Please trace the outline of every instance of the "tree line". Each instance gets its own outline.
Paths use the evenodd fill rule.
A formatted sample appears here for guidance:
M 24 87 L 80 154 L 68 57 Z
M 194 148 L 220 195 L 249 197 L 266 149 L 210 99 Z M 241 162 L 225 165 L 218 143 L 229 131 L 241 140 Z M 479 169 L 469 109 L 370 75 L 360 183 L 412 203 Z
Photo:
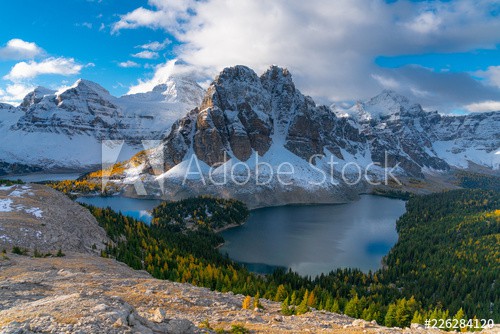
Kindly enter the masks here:
M 243 222 L 248 213 L 243 203 L 232 200 L 198 198 L 176 203 L 167 203 L 154 210 L 153 222 L 150 226 L 111 210 L 87 206 L 113 242 L 108 245 L 102 256 L 115 258 L 136 269 L 145 269 L 156 278 L 189 283 L 224 292 L 231 291 L 254 299 L 264 298 L 281 302 L 283 315 L 303 314 L 312 308 L 342 313 L 389 326 L 405 327 L 414 322 L 421 323 L 430 318 L 456 319 L 489 318 L 500 321 L 500 289 L 498 281 L 500 274 L 500 228 L 499 192 L 476 190 L 456 190 L 424 196 L 412 196 L 407 203 L 407 211 L 396 223 L 400 239 L 384 260 L 384 267 L 374 272 L 364 273 L 357 269 L 339 269 L 314 277 L 304 277 L 289 270 L 279 269 L 268 275 L 255 275 L 220 253 L 217 248 L 223 241 L 222 237 L 212 231 L 223 224 Z M 178 228 L 185 217 L 190 217 L 197 225 L 196 229 Z M 226 211 L 230 220 L 224 222 Z

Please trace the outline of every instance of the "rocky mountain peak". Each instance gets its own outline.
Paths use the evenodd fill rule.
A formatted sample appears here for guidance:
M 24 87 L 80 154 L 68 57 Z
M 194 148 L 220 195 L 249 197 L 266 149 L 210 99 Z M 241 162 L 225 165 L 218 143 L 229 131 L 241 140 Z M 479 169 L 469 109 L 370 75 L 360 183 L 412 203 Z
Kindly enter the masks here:
M 23 100 L 19 107 L 24 110 L 26 110 L 31 106 L 34 104 L 38 103 L 42 100 L 44 96 L 48 95 L 52 95 L 56 92 L 53 90 L 49 89 L 42 86 L 38 86 L 31 92 L 26 95 Z
M 1 103 L 0 101 L 0 110 L 11 110 L 16 108 L 12 105 L 7 103 Z
M 396 92 L 396 91 L 388 89 L 384 89 L 381 93 L 371 99 L 371 100 L 378 101 L 385 101 L 389 100 L 393 101 L 402 105 L 408 105 L 410 104 L 410 100 L 405 96 Z
M 247 161 L 254 152 L 262 156 L 266 154 L 273 144 L 282 145 L 291 152 L 307 160 L 311 155 L 323 152 L 325 146 L 340 155 L 339 150 L 333 147 L 341 141 L 344 148 L 350 147 L 345 141 L 333 138 L 341 134 L 336 131 L 356 135 L 356 130 L 348 125 L 337 126 L 336 116 L 325 107 L 317 107 L 312 99 L 301 94 L 295 87 L 290 73 L 287 69 L 273 66 L 259 77 L 250 68 L 243 66 L 236 66 L 222 70 L 208 89 L 203 102 L 195 114 L 188 116 L 180 123 L 187 124 L 193 122 L 195 126 L 190 128 L 192 132 L 192 140 L 184 133 L 178 132 L 175 127 L 165 142 L 165 157 L 175 157 L 169 167 L 181 160 L 191 145 L 198 158 L 211 166 L 224 160 L 224 157 Z M 324 128 L 320 130 L 315 122 L 322 122 Z M 183 143 L 178 145 L 173 143 Z
M 104 97 L 111 97 L 109 91 L 104 88 L 100 85 L 92 81 L 84 79 L 78 79 L 73 85 L 58 95 L 63 100 L 65 96 L 71 97 L 80 96 L 84 97 L 90 94 L 98 95 Z
M 392 90 L 384 90 L 379 94 L 364 102 L 359 101 L 347 111 L 350 116 L 361 122 L 366 122 L 372 120 L 384 120 L 388 119 L 393 120 L 399 119 L 404 114 L 417 114 L 423 112 L 422 107 L 418 104 L 413 102 L 406 97 Z
M 251 69 L 245 66 L 238 65 L 233 67 L 229 67 L 222 70 L 212 83 L 208 89 L 199 110 L 203 111 L 208 108 L 218 108 L 222 110 L 229 110 L 234 111 L 251 109 L 250 105 L 263 111 L 270 108 L 264 104 L 263 93 L 264 89 L 260 80 L 256 73 Z
M 261 80 L 268 79 L 266 80 L 275 81 L 281 81 L 292 82 L 292 76 L 288 69 L 287 68 L 283 68 L 275 65 L 273 65 L 269 67 L 269 69 L 261 76 Z
M 65 108 L 70 111 L 75 111 L 86 112 L 88 109 L 91 114 L 93 114 L 98 111 L 108 114 L 114 113 L 118 108 L 112 101 L 116 100 L 105 88 L 94 82 L 84 79 L 80 79 L 75 82 L 75 84 L 61 93 L 56 95 L 56 100 L 59 107 Z M 111 108 L 114 111 L 110 111 Z
M 295 86 L 292 77 L 291 73 L 285 68 L 272 65 L 261 77 L 262 86 L 272 94 L 282 94 L 280 93 L 292 94 L 296 91 Z
M 243 82 L 256 83 L 260 80 L 257 75 L 253 70 L 246 66 L 242 65 L 236 65 L 236 66 L 224 68 L 220 73 L 214 80 L 213 85 L 223 85 L 226 83 L 233 83 L 236 81 Z

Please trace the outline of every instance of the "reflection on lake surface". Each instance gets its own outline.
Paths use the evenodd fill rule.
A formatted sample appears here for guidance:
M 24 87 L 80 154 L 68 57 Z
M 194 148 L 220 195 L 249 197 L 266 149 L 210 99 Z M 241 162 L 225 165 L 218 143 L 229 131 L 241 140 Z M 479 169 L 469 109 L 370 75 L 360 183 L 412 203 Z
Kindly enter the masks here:
M 338 205 L 285 206 L 260 209 L 252 211 L 247 224 L 221 232 L 226 241 L 219 251 L 226 253 L 233 259 L 245 265 L 252 271 L 264 273 L 272 272 L 276 267 L 286 267 L 304 275 L 314 275 L 345 267 L 359 268 L 364 271 L 380 269 L 382 258 L 398 240 L 394 222 L 405 212 L 405 201 L 364 194 L 359 201 Z M 110 197 L 80 197 L 76 201 L 100 207 L 110 207 L 114 210 L 143 221 L 147 223 L 151 223 L 151 210 L 162 202 L 160 200 L 127 198 L 118 196 Z
M 382 258 L 398 240 L 395 225 L 396 221 L 405 211 L 405 201 L 369 195 L 363 195 L 359 201 L 338 205 L 289 206 L 266 208 L 252 211 L 248 221 L 245 225 L 221 232 L 226 242 L 219 251 L 226 253 L 233 259 L 248 265 L 250 270 L 261 271 L 257 268 L 271 268 L 275 266 L 283 266 L 304 275 L 314 275 L 345 267 L 359 268 L 364 271 L 380 269 Z
M 123 214 L 129 216 L 147 223 L 150 223 L 152 218 L 151 214 L 151 210 L 162 202 L 161 200 L 149 199 L 138 199 L 116 196 L 112 197 L 79 197 L 76 202 L 88 204 L 98 207 L 104 208 L 109 207 L 115 211 L 119 211 Z

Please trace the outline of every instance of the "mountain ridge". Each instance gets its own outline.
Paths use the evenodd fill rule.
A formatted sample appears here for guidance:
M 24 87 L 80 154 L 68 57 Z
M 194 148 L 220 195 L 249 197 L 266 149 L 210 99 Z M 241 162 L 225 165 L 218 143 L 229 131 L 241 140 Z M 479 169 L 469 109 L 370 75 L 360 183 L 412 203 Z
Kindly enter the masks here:
M 429 175 L 439 176 L 455 169 L 468 169 L 470 164 L 498 170 L 499 155 L 494 154 L 500 145 L 500 136 L 495 130 L 500 123 L 500 112 L 459 116 L 443 116 L 436 112 L 425 111 L 421 106 L 394 92 L 386 91 L 356 107 L 362 116 L 372 112 L 374 117 L 338 117 L 329 107 L 316 105 L 313 99 L 302 94 L 296 87 L 288 70 L 273 65 L 261 77 L 245 65 L 223 69 L 208 88 L 201 104 L 173 124 L 169 134 L 159 146 L 125 164 L 125 172 L 116 176 L 116 181 L 124 185 L 126 194 L 133 194 L 130 185 L 141 179 L 154 197 L 175 198 L 203 194 L 231 197 L 243 200 L 251 207 L 307 202 L 312 203 L 337 202 L 355 198 L 358 193 L 366 191 L 375 183 L 380 183 L 389 171 L 399 177 L 425 179 Z M 277 166 L 288 161 L 295 169 L 290 185 L 284 185 L 275 179 L 264 185 L 257 185 L 260 176 L 276 175 Z M 199 164 L 194 171 L 214 178 L 216 182 L 207 185 L 201 176 L 198 184 L 190 177 L 193 157 Z M 364 180 L 355 185 L 350 184 L 357 172 L 351 164 L 355 164 L 365 171 Z M 234 174 L 238 181 L 222 186 L 215 184 Z M 326 174 L 333 181 L 316 184 L 318 173 Z M 273 166 L 265 173 L 259 173 L 256 167 L 263 163 Z M 245 179 L 247 173 L 250 184 L 241 187 L 240 181 Z M 266 200 L 255 199 L 261 194 Z M 235 168 L 243 163 L 247 168 Z
M 500 159 L 500 135 L 496 130 L 500 124 L 500 112 L 479 113 L 460 116 L 444 116 L 435 111 L 425 111 L 420 105 L 393 91 L 387 90 L 368 100 L 358 102 L 344 114 L 323 105 L 317 105 L 312 98 L 301 93 L 287 68 L 272 66 L 260 76 L 246 66 L 240 65 L 223 69 L 206 91 L 186 77 L 173 77 L 148 92 L 115 98 L 97 84 L 82 79 L 61 93 L 47 94 L 42 87 L 26 97 L 25 109 L 15 108 L 6 111 L 0 125 L 9 130 L 3 147 L 4 159 L 27 164 L 36 162 L 45 166 L 57 166 L 57 159 L 77 168 L 92 160 L 96 169 L 100 162 L 100 139 L 130 140 L 137 145 L 126 146 L 118 160 L 125 160 L 123 172 L 113 177 L 127 195 L 134 195 L 131 185 L 142 179 L 150 196 L 179 198 L 201 194 L 240 198 L 252 207 L 306 202 L 327 203 L 352 199 L 383 181 L 397 183 L 399 178 L 425 180 L 444 178 L 453 170 L 485 168 L 494 171 L 498 170 Z M 16 131 L 31 138 L 42 150 L 36 159 L 31 159 L 30 144 L 20 148 L 4 147 L 19 140 L 11 134 Z M 152 138 L 161 140 L 155 148 L 146 150 L 131 159 L 126 160 L 140 149 L 139 141 Z M 186 174 L 193 165 L 202 180 L 210 174 L 216 182 L 206 186 Z M 278 168 L 288 162 L 285 173 L 286 182 L 277 179 Z M 220 181 L 235 177 L 232 184 L 221 186 Z M 70 145 L 61 145 L 58 140 L 70 138 Z M 241 181 L 252 182 L 253 186 L 241 187 Z M 257 184 L 268 179 L 265 184 Z
M 125 140 L 123 159 L 128 158 L 141 149 L 141 140 L 160 140 L 174 121 L 201 101 L 202 88 L 193 80 L 180 76 L 156 87 L 152 92 L 135 94 L 131 96 L 115 97 L 97 83 L 83 79 L 77 80 L 72 86 L 56 91 L 41 87 L 36 88 L 26 96 L 18 107 L 4 105 L 0 108 L 9 111 L 0 113 L 0 127 L 5 136 L 0 146 L 1 160 L 6 163 L 41 166 L 45 169 L 64 168 L 85 170 L 91 168 L 96 169 L 101 163 L 101 140 Z

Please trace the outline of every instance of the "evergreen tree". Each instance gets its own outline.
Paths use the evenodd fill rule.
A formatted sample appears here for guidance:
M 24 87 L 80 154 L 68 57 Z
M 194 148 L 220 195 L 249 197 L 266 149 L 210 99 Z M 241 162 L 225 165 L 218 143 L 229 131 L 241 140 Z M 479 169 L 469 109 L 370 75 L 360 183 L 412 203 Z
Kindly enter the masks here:
M 397 301 L 396 306 L 395 315 L 395 319 L 397 326 L 402 327 L 408 327 L 410 324 L 410 322 L 412 314 L 408 304 L 405 298 L 404 298 Z
M 291 297 L 290 304 L 292 305 L 296 305 L 297 301 L 296 295 L 296 291 L 294 290 Z
M 453 317 L 453 319 L 455 319 L 460 321 L 462 319 L 466 320 L 465 312 L 464 312 L 462 308 L 461 307 Z
M 324 305 L 324 309 L 327 311 L 331 311 L 332 307 L 332 300 L 331 296 L 328 296 L 326 301 Z
M 287 296 L 283 302 L 282 301 L 281 310 L 282 314 L 286 316 L 292 315 L 294 312 L 293 313 L 293 308 L 290 307 L 289 303 L 289 299 Z
M 254 309 L 257 308 L 262 308 L 262 305 L 260 303 L 260 295 L 258 291 L 254 297 L 254 300 L 253 305 Z
M 311 291 L 308 296 L 307 302 L 307 306 L 311 307 L 315 307 L 316 305 L 316 298 L 314 292 L 315 291 Z
M 395 317 L 396 309 L 396 305 L 394 304 L 390 304 L 386 313 L 384 320 L 384 325 L 388 327 L 393 327 L 397 325 L 397 323 Z
M 275 294 L 274 300 L 278 302 L 282 302 L 287 297 L 287 293 L 285 288 L 283 284 L 280 284 L 277 289 L 276 296 Z
M 411 323 L 413 323 L 424 324 L 424 320 L 425 320 L 423 315 L 418 311 L 418 310 L 414 312 L 413 317 L 411 321 Z
M 335 299 L 330 310 L 331 312 L 336 313 L 340 313 L 340 307 L 339 303 L 337 299 Z
M 307 313 L 309 310 L 308 306 L 307 305 L 309 293 L 307 289 L 306 291 L 303 298 L 301 302 L 296 309 L 296 314 L 299 315 Z
M 242 309 L 250 309 L 251 303 L 251 297 L 247 295 L 244 299 L 242 303 Z
M 358 311 L 358 304 L 359 300 L 356 294 L 355 296 L 348 301 L 346 305 L 344 310 L 344 314 L 354 318 L 358 318 L 360 315 Z

